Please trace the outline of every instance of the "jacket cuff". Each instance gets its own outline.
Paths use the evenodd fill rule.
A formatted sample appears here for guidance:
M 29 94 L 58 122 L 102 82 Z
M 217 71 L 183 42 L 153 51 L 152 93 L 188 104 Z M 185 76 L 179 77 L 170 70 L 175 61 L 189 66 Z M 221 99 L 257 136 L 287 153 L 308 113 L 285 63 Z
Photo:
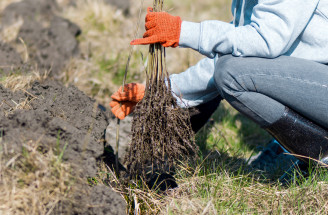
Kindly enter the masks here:
M 180 35 L 179 46 L 185 48 L 191 48 L 197 51 L 199 51 L 199 44 L 201 32 L 201 24 L 192 22 L 183 21 L 181 25 L 181 31 Z

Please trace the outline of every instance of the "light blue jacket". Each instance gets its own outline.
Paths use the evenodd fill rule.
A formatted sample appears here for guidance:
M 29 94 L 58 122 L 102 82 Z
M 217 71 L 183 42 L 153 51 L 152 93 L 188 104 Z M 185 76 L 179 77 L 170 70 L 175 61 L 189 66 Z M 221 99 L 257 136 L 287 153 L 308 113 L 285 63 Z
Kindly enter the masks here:
M 179 47 L 191 48 L 208 57 L 182 73 L 176 74 L 170 76 L 173 92 L 183 100 L 178 99 L 180 107 L 195 106 L 208 101 L 214 98 L 218 95 L 213 78 L 214 71 L 217 58 L 225 54 L 230 54 L 241 57 L 253 56 L 269 58 L 274 58 L 281 55 L 293 56 L 327 64 L 328 62 L 328 0 L 233 0 L 231 9 L 234 17 L 232 22 L 228 23 L 220 21 L 204 21 L 200 23 L 182 22 Z

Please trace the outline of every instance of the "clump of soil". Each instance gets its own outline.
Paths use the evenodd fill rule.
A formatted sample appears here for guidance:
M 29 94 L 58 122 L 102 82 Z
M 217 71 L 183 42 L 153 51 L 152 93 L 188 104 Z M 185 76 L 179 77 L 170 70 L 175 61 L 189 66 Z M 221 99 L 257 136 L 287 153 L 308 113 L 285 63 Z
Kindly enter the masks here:
M 22 91 L 13 92 L 5 88 L 0 85 L 0 132 L 1 136 L 0 140 L 1 146 L 7 156 L 13 155 L 22 152 L 24 144 L 31 143 L 39 143 L 39 150 L 45 152 L 51 148 L 55 150 L 64 150 L 63 161 L 68 162 L 72 165 L 75 176 L 85 178 L 97 175 L 97 161 L 104 153 L 104 133 L 108 123 L 107 112 L 99 108 L 96 102 L 90 98 L 73 86 L 65 87 L 60 82 L 48 80 L 43 83 L 35 82 L 32 87 L 24 92 Z M 124 214 L 126 207 L 124 200 L 116 193 L 112 191 L 109 187 L 103 186 L 90 187 L 82 183 L 73 185 L 78 186 L 80 191 L 74 194 L 74 199 L 69 201 L 63 200 L 62 206 L 56 209 L 58 213 L 62 213 L 95 214 Z
M 13 47 L 6 43 L 0 41 L 0 77 L 4 75 L 8 75 L 13 72 L 21 71 L 25 71 L 26 67 L 26 66 L 20 56 Z
M 54 214 L 70 214 L 93 215 L 125 215 L 127 206 L 125 202 L 121 196 L 113 191 L 112 189 L 107 186 L 103 185 L 97 185 L 99 186 L 89 187 L 87 186 L 79 188 L 81 189 L 78 193 L 77 191 L 73 201 L 69 201 L 65 200 L 61 203 L 59 205 L 53 213 Z
M 124 159 L 126 155 L 127 152 L 128 154 L 129 145 L 131 142 L 131 132 L 133 116 L 127 116 L 124 120 L 120 121 L 119 132 L 119 145 L 118 156 L 119 162 L 124 163 Z M 109 147 L 116 152 L 116 141 L 117 121 L 112 119 L 106 129 L 106 147 Z
M 115 215 L 126 214 L 126 205 L 121 196 L 116 193 L 108 187 L 104 185 L 100 185 L 92 188 L 91 202 L 87 202 L 90 208 L 90 212 L 84 214 L 107 215 Z
M 92 176 L 96 174 L 96 159 L 100 157 L 104 152 L 104 131 L 108 123 L 107 117 L 108 113 L 104 112 L 97 107 L 97 103 L 73 86 L 65 87 L 57 81 L 47 81 L 41 84 L 37 82 L 29 89 L 25 93 L 19 92 L 14 93 L 0 86 L 0 94 L 1 100 L 0 113 L 8 115 L 0 120 L 0 128 L 4 144 L 9 143 L 6 147 L 9 152 L 14 152 L 21 151 L 21 143 L 31 140 L 35 141 L 39 140 L 43 147 L 55 147 L 54 143 L 60 143 L 59 147 L 63 148 L 66 143 L 68 144 L 64 155 L 64 159 L 84 168 L 83 174 L 86 176 Z M 26 102 L 24 110 L 14 110 L 17 104 Z
M 29 58 L 32 62 L 37 63 L 39 70 L 43 71 L 45 70 L 50 71 L 50 75 L 54 76 L 58 76 L 61 70 L 65 65 L 68 60 L 79 53 L 78 44 L 76 38 L 81 32 L 80 28 L 76 25 L 68 20 L 60 17 L 56 15 L 56 12 L 59 8 L 55 0 L 26 0 L 11 4 L 1 12 L 1 25 L 8 26 L 16 22 L 20 19 L 22 19 L 23 23 L 19 30 L 16 41 L 16 44 L 21 44 L 21 41 L 17 38 L 21 38 L 27 46 Z

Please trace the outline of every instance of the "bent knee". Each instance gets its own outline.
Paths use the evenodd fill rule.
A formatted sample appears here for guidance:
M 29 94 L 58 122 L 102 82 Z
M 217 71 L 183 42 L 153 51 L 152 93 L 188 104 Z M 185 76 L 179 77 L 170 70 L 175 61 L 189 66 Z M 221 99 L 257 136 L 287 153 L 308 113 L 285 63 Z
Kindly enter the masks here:
M 227 55 L 220 57 L 216 63 L 215 67 L 214 80 L 219 91 L 223 98 L 225 93 L 229 93 L 231 95 L 234 91 L 238 91 L 242 90 L 237 80 L 243 70 L 241 65 L 240 64 L 240 57 L 235 57 L 231 55 Z

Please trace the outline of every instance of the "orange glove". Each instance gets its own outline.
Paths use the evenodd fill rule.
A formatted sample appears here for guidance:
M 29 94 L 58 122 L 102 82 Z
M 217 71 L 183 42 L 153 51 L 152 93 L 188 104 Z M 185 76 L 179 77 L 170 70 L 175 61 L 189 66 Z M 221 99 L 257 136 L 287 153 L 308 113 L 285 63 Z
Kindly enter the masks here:
M 133 112 L 134 109 L 136 105 L 139 101 L 141 101 L 144 96 L 145 91 L 145 87 L 143 84 L 133 83 L 129 83 L 131 84 L 126 84 L 124 87 L 124 92 L 122 92 L 122 87 L 120 87 L 118 91 L 114 93 L 111 97 L 114 100 L 110 102 L 110 104 L 112 113 L 118 118 L 122 120 L 128 115 Z
M 134 109 L 137 103 L 135 102 L 127 102 L 129 101 L 121 102 L 121 103 L 115 100 L 114 100 L 110 102 L 111 110 L 114 115 L 118 118 L 122 120 L 128 115 L 133 112 Z
M 143 39 L 137 39 L 132 41 L 130 45 L 142 45 L 158 43 L 165 47 L 178 47 L 179 43 L 182 19 L 178 16 L 173 16 L 165 12 L 153 12 L 153 8 L 148 8 L 148 12 L 146 18 L 146 23 L 145 25 L 146 31 L 143 36 Z

